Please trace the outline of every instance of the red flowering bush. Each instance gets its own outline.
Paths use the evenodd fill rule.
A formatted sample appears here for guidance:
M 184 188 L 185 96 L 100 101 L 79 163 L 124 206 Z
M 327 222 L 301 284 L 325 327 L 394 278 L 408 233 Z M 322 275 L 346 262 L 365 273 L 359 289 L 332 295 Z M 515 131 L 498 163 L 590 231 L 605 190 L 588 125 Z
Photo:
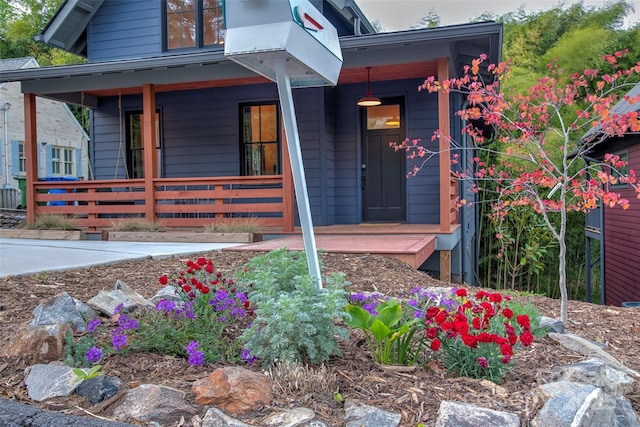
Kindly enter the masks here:
M 441 357 L 447 369 L 462 376 L 488 379 L 500 384 L 506 371 L 509 367 L 518 344 L 527 347 L 535 340 L 531 328 L 531 319 L 527 314 L 523 314 L 523 307 L 510 302 L 510 298 L 499 293 L 491 293 L 484 291 L 477 292 L 474 299 L 469 298 L 465 289 L 454 290 L 456 303 L 451 309 L 438 306 L 428 308 L 425 315 L 426 337 L 430 342 L 431 350 Z

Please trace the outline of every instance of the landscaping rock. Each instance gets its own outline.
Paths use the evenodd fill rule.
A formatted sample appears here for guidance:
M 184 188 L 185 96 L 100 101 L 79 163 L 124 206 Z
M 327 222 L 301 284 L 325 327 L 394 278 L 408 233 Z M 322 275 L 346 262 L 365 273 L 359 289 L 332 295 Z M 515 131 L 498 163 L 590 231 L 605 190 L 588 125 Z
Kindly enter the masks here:
M 121 389 L 121 382 L 118 378 L 105 376 L 106 375 L 102 375 L 83 381 L 78 387 L 77 391 L 78 395 L 87 398 L 92 405 L 95 405 L 116 394 Z
M 545 384 L 535 389 L 531 392 L 543 399 L 548 396 L 546 401 L 531 423 L 531 427 L 544 427 L 548 426 L 563 427 L 578 426 L 582 427 L 619 426 L 639 426 L 637 415 L 633 411 L 630 402 L 622 396 L 609 396 L 601 389 L 592 385 L 586 385 L 565 381 Z
M 272 383 L 267 377 L 259 373 L 239 367 L 226 367 L 215 370 L 207 377 L 194 382 L 192 386 L 195 396 L 196 403 L 207 405 L 216 405 L 226 412 L 236 415 L 247 413 L 258 408 L 263 405 L 268 404 L 272 401 Z
M 177 293 L 175 287 L 170 285 L 167 285 L 159 291 L 152 297 L 149 300 L 155 305 L 161 300 L 167 300 L 172 301 L 176 303 L 180 303 L 184 301 L 181 298 Z
M 288 427 L 296 427 L 304 425 L 315 417 L 314 411 L 308 408 L 298 407 L 285 412 L 281 412 L 269 415 L 261 423 L 267 426 Z
M 254 427 L 249 425 L 227 415 L 219 409 L 213 407 L 208 409 L 206 413 L 201 422 L 201 427 Z
M 92 308 L 87 304 L 75 298 L 72 298 L 75 304 L 77 310 L 81 315 L 85 321 L 85 322 L 89 322 L 95 318 L 99 315 L 97 311 Z
M 142 307 L 152 307 L 153 305 L 152 303 L 125 283 L 119 280 L 116 281 L 115 290 L 120 291 L 131 301 L 136 305 Z
M 200 411 L 197 408 L 191 405 L 185 400 L 185 396 L 182 391 L 169 387 L 150 384 L 144 384 L 128 391 L 122 402 L 114 411 L 114 417 L 120 421 L 124 421 L 135 420 L 140 422 L 153 423 L 158 423 L 161 425 L 171 425 L 180 422 L 182 417 L 192 417 Z
M 541 316 L 539 326 L 540 329 L 544 328 L 548 328 L 549 332 L 553 332 L 563 334 L 565 333 L 565 329 L 564 325 L 560 320 L 543 316 Z
M 67 292 L 62 292 L 40 304 L 34 310 L 34 317 L 31 324 L 33 326 L 65 324 L 70 324 L 74 331 L 85 332 L 87 324 L 78 310 L 73 299 Z
M 488 427 L 492 426 L 511 427 L 520 427 L 520 421 L 517 415 L 509 412 L 497 411 L 462 402 L 450 401 L 442 401 L 438 411 L 438 416 L 435 426 L 438 427 Z
M 0 350 L 0 356 L 10 358 L 21 357 L 32 363 L 47 363 L 62 359 L 64 352 L 64 339 L 66 332 L 70 330 L 69 326 L 62 324 L 35 326 L 28 324 L 23 324 L 11 338 L 9 342 Z
M 631 369 L 626 367 L 616 359 L 610 355 L 597 345 L 575 334 L 567 334 L 549 333 L 548 337 L 562 345 L 566 348 L 588 357 L 594 357 L 599 359 L 609 366 L 635 378 L 640 378 L 640 373 Z
M 590 384 L 601 388 L 607 393 L 624 395 L 632 392 L 634 380 L 628 375 L 616 369 L 611 368 L 599 359 L 595 358 L 569 365 L 558 366 L 553 369 L 552 381 L 571 381 L 584 384 Z
M 401 419 L 401 415 L 390 412 L 371 406 L 363 404 L 359 402 L 347 399 L 344 407 L 346 415 L 345 422 L 346 420 L 345 427 L 395 427 L 399 425 Z
M 36 407 L 5 399 L 0 398 L 0 425 L 11 427 L 27 426 L 32 427 L 50 427 L 54 426 L 77 427 L 132 427 L 134 425 L 83 416 L 70 416 L 55 412 L 42 410 Z
M 59 396 L 66 396 L 72 393 L 79 385 L 80 381 L 70 367 L 64 365 L 48 364 L 38 364 L 30 367 L 28 375 L 25 381 L 29 397 L 33 400 L 39 402 L 51 398 Z

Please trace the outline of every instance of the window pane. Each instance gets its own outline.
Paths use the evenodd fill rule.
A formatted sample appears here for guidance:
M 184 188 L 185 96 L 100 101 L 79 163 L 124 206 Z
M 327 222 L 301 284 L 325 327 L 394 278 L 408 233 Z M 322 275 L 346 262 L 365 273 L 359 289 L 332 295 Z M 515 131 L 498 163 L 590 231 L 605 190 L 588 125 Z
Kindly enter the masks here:
M 242 135 L 241 139 L 243 146 L 242 152 L 243 154 L 243 175 L 271 175 L 280 173 L 279 157 L 280 145 L 280 140 L 278 128 L 278 114 L 277 103 L 260 105 L 244 106 L 241 108 L 242 120 Z
M 167 0 L 167 45 L 168 49 L 172 49 L 184 47 L 192 47 L 196 45 L 196 23 L 195 0 Z
M 222 9 L 220 0 L 204 0 L 203 5 L 203 35 L 204 39 L 203 41 L 204 45 L 224 44 L 224 26 Z
M 372 107 L 368 107 L 366 110 L 367 118 L 367 129 L 370 130 L 400 128 L 400 105 L 396 104 L 397 105 L 384 105 Z

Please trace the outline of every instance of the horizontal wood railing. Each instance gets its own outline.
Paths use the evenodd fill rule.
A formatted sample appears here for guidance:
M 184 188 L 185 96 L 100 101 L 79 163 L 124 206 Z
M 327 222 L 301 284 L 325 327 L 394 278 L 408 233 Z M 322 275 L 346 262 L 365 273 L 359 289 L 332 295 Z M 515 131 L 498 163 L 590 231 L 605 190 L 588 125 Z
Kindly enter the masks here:
M 173 227 L 201 227 L 213 222 L 217 219 L 224 218 L 226 223 L 248 217 L 260 218 L 261 226 L 282 227 L 284 223 L 284 216 L 294 214 L 285 212 L 284 205 L 285 196 L 282 187 L 282 176 L 276 175 L 265 177 L 176 178 L 159 178 L 153 180 L 155 222 L 161 225 Z M 128 180 L 58 181 L 38 182 L 34 184 L 36 205 L 35 210 L 36 215 L 49 214 L 65 215 L 71 218 L 76 226 L 93 229 L 112 226 L 120 218 L 145 217 L 145 188 L 143 179 L 130 179 Z

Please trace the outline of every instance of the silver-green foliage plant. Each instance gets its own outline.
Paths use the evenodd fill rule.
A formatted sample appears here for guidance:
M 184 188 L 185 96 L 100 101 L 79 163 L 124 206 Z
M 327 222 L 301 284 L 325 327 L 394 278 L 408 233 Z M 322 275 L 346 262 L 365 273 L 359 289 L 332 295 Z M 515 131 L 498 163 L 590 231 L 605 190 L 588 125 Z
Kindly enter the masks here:
M 289 361 L 319 363 L 328 360 L 331 355 L 340 355 L 337 338 L 349 336 L 347 330 L 338 326 L 334 320 L 344 317 L 344 308 L 347 302 L 345 287 L 347 283 L 342 273 L 323 276 L 324 289 L 319 289 L 316 282 L 307 269 L 306 253 L 288 251 L 283 248 L 252 259 L 238 275 L 238 282 L 248 289 L 248 297 L 256 305 L 254 321 L 241 337 L 246 343 L 243 358 L 249 362 L 260 360 L 264 366 L 272 365 L 277 361 Z

